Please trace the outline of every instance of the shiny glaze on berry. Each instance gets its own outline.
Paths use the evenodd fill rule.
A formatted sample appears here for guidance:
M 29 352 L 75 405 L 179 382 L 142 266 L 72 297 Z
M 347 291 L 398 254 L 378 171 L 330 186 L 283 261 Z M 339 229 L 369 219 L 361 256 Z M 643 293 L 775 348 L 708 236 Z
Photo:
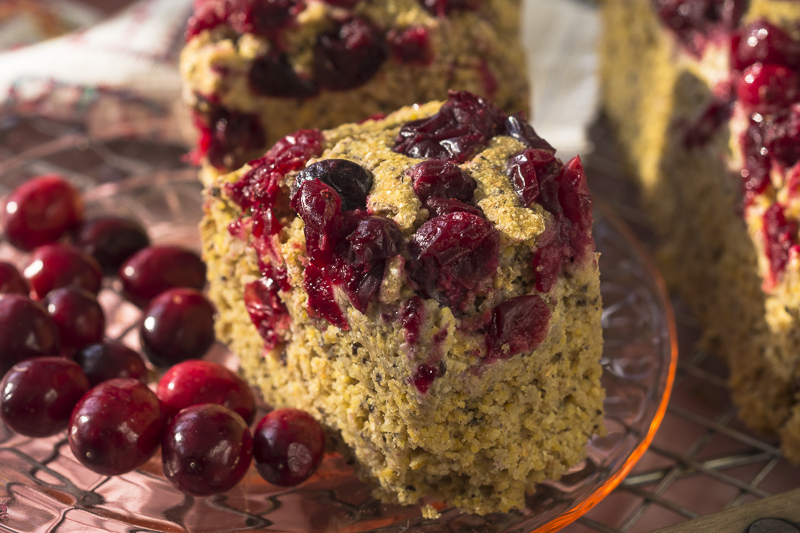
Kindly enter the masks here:
M 81 367 L 86 375 L 92 388 L 109 379 L 126 378 L 133 378 L 145 383 L 147 379 L 147 368 L 141 356 L 137 352 L 117 341 L 109 340 L 88 345 L 77 351 L 73 358 Z
M 520 353 L 529 353 L 536 349 L 545 339 L 549 330 L 551 312 L 545 301 L 539 295 L 526 295 L 509 299 L 501 303 L 493 309 L 486 337 L 488 358 L 504 359 Z
M 83 289 L 76 287 L 67 287 L 51 291 L 42 302 L 58 328 L 62 353 L 70 356 L 83 347 L 102 341 L 105 331 L 105 314 L 95 295 Z
M 205 286 L 206 278 L 206 267 L 199 255 L 195 252 L 179 246 L 165 245 L 145 247 L 129 258 L 119 269 L 119 277 L 122 283 L 123 293 L 128 300 L 141 307 L 145 305 L 152 299 L 167 290 L 180 287 L 200 290 Z
M 29 258 L 28 264 L 24 269 L 23 274 L 31 288 L 31 297 L 42 300 L 51 290 L 67 287 L 78 287 L 96 295 L 100 289 L 103 275 L 100 266 L 95 259 L 72 246 L 61 244 L 48 244 L 35 249 Z
M 253 456 L 256 468 L 262 477 L 270 483 L 281 486 L 295 486 L 309 478 L 318 468 L 323 458 L 325 445 L 325 436 L 322 427 L 310 414 L 297 409 L 285 408 L 270 412 L 261 420 L 254 431 Z

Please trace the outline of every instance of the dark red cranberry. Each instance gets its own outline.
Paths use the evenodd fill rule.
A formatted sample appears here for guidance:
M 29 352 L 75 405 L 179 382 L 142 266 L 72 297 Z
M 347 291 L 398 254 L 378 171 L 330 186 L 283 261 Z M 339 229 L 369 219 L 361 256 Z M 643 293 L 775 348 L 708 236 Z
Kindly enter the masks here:
M 699 56 L 703 50 L 710 34 L 715 31 L 729 32 L 736 27 L 748 4 L 747 0 L 653 0 L 653 4 L 666 26 L 672 30 L 690 53 Z
M 734 69 L 741 71 L 751 65 L 758 63 L 789 66 L 796 67 L 800 58 L 800 49 L 793 39 L 782 29 L 763 19 L 759 19 L 750 23 L 737 33 L 732 52 L 732 65 Z
M 199 255 L 195 252 L 178 246 L 151 246 L 144 248 L 125 261 L 118 271 L 125 297 L 135 304 L 141 307 L 158 295 L 169 289 L 182 287 L 200 290 L 205 286 L 206 276 L 206 267 Z
M 405 304 L 402 309 L 400 315 L 400 321 L 405 330 L 405 339 L 408 344 L 412 346 L 417 344 L 420 339 L 421 329 L 426 316 L 426 310 L 423 300 L 417 296 L 415 296 Z
M 224 492 L 232 488 L 244 477 L 251 463 L 253 452 L 253 439 L 245 422 L 239 415 L 221 405 L 203 404 L 184 409 L 171 421 L 164 432 L 162 444 L 162 460 L 164 475 L 170 483 L 184 493 L 196 496 L 208 496 Z
M 143 312 L 140 329 L 140 339 L 143 352 L 151 363 L 158 367 L 169 367 L 182 361 L 202 357 L 215 341 L 214 326 L 214 307 L 202 293 L 194 289 L 179 288 L 166 291 L 153 299 Z
M 423 224 L 413 236 L 408 246 L 410 257 L 409 276 L 420 288 L 424 296 L 436 298 L 445 304 L 458 308 L 466 301 L 469 292 L 477 289 L 494 275 L 499 263 L 499 235 L 489 222 L 472 214 L 457 212 L 430 220 Z
M 99 292 L 102 281 L 102 271 L 96 260 L 73 246 L 58 244 L 48 244 L 38 248 L 31 254 L 28 264 L 23 273 L 31 288 L 31 295 L 36 299 L 42 299 L 51 291 L 59 288 L 70 287 L 78 287 L 94 294 Z
M 308 296 L 307 309 L 309 316 L 323 318 L 333 325 L 343 330 L 349 330 L 349 325 L 347 319 L 335 299 L 332 286 L 330 280 L 326 274 L 324 268 L 318 266 L 312 261 L 306 267 L 304 273 L 304 288 Z
M 483 218 L 484 216 L 481 210 L 473 206 L 457 200 L 443 198 L 432 196 L 425 201 L 424 206 L 430 211 L 430 218 L 438 217 L 457 212 L 469 213 Z
M 284 54 L 272 54 L 257 57 L 251 65 L 248 76 L 250 87 L 254 93 L 270 97 L 291 98 L 303 99 L 313 97 L 319 93 L 319 89 L 314 82 L 298 75 Z
M 109 340 L 104 342 L 88 345 L 79 350 L 74 357 L 74 361 L 80 365 L 87 377 L 92 388 L 105 381 L 118 378 L 132 378 L 146 383 L 147 377 L 147 369 L 141 356 L 135 351 L 119 342 Z
M 43 305 L 30 299 L 26 296 L 14 294 L 0 295 L 0 375 L 4 374 L 12 367 L 19 362 L 32 357 L 53 355 L 59 355 L 60 349 L 58 328 Z
M 247 424 L 251 423 L 255 414 L 255 398 L 248 384 L 238 375 L 221 365 L 209 361 L 192 360 L 180 363 L 169 369 L 159 381 L 156 393 L 162 403 L 162 407 L 168 419 L 174 416 L 181 410 L 191 406 L 208 403 L 221 405 L 237 413 Z
M 14 294 L 29 295 L 30 291 L 29 287 L 26 281 L 15 266 L 10 263 L 4 261 L 0 261 L 0 294 Z
M 405 28 L 393 28 L 387 34 L 387 39 L 392 57 L 396 61 L 402 64 L 417 65 L 429 65 L 433 59 L 433 54 L 431 48 L 429 35 L 427 29 L 422 26 L 410 26 Z
M 372 186 L 372 174 L 361 166 L 351 161 L 339 159 L 326 159 L 310 165 L 298 173 L 292 188 L 293 199 L 303 183 L 312 180 L 319 180 L 332 188 L 338 193 L 342 205 L 341 209 L 346 211 L 366 208 L 366 200 Z
M 340 232 L 342 225 L 341 200 L 338 194 L 333 188 L 319 180 L 313 179 L 302 183 L 292 200 L 291 205 L 303 220 L 305 225 L 304 230 L 308 255 L 313 259 L 328 261 L 336 246 L 341 240 Z
M 503 359 L 521 353 L 529 353 L 536 349 L 544 340 L 548 334 L 551 315 L 551 311 L 543 299 L 537 295 L 527 295 L 512 298 L 500 304 L 493 309 L 486 337 L 489 357 Z
M 337 256 L 335 266 L 327 269 L 331 276 L 331 281 L 341 286 L 348 299 L 359 312 L 366 314 L 368 305 L 373 296 L 379 291 L 385 268 L 385 261 L 380 260 L 358 265 L 347 264 L 346 260 Z
M 145 463 L 153 454 L 161 442 L 166 420 L 162 412 L 158 398 L 144 383 L 135 379 L 111 379 L 93 388 L 81 398 L 72 413 L 68 430 L 69 444 L 76 459 L 92 471 L 105 475 L 118 475 L 131 471 Z
M 440 375 L 439 370 L 436 366 L 428 364 L 419 364 L 415 369 L 413 374 L 410 379 L 411 384 L 422 394 L 426 394 L 433 383 Z
M 592 210 L 593 203 L 582 162 L 579 156 L 575 156 L 566 163 L 562 168 L 558 178 L 560 183 L 558 199 L 564 214 L 576 227 L 582 230 L 587 230 L 591 228 L 593 223 Z
M 392 220 L 376 216 L 368 216 L 360 221 L 354 231 L 347 236 L 349 247 L 348 261 L 355 265 L 362 265 L 389 258 L 399 255 L 403 241 L 403 235 L 396 223 Z
M 78 190 L 59 175 L 44 175 L 30 179 L 12 191 L 6 199 L 3 214 L 6 238 L 16 248 L 28 251 L 47 243 L 55 242 L 66 232 L 76 227 L 83 218 L 83 203 Z
M 747 108 L 760 113 L 769 113 L 800 100 L 800 78 L 791 70 L 783 66 L 765 65 L 758 63 L 746 68 L 737 82 L 737 96 L 740 102 Z
M 556 150 L 546 141 L 537 134 L 532 126 L 527 120 L 523 112 L 521 111 L 508 117 L 505 122 L 506 133 L 529 148 L 548 151 L 555 154 Z
M 288 331 L 291 320 L 286 307 L 278 295 L 279 288 L 277 283 L 273 278 L 265 276 L 245 285 L 243 299 L 250 318 L 264 341 L 266 349 L 271 349 L 283 342 Z
M 201 131 L 200 142 L 197 149 L 200 155 L 205 155 L 210 163 L 214 166 L 221 169 L 230 168 L 237 168 L 246 163 L 252 153 L 262 148 L 265 143 L 265 132 L 258 115 L 228 109 L 222 106 L 208 103 L 210 109 L 206 118 L 198 123 Z
M 270 412 L 260 421 L 254 432 L 253 455 L 256 467 L 261 476 L 270 483 L 281 486 L 295 486 L 309 478 L 318 468 L 323 458 L 325 443 L 325 436 L 322 427 L 310 414 L 297 409 L 285 408 Z
M 449 98 L 435 115 L 407 123 L 401 129 L 395 141 L 394 151 L 417 159 L 440 159 L 450 161 L 458 164 L 466 162 L 470 158 L 493 137 L 504 132 L 506 116 L 500 109 L 486 99 L 464 91 L 449 91 Z
M 526 207 L 537 200 L 539 196 L 539 181 L 536 173 L 548 172 L 549 168 L 556 160 L 552 152 L 528 148 L 517 154 L 507 161 L 506 172 L 522 205 Z
M 5 423 L 17 433 L 31 437 L 45 437 L 53 435 L 67 428 L 73 408 L 84 394 L 89 390 L 89 382 L 78 364 L 72 361 L 58 357 L 39 357 L 17 363 L 6 374 L 0 385 L 0 415 Z
M 569 258 L 572 251 L 561 233 L 562 227 L 558 220 L 554 218 L 546 227 L 542 235 L 537 239 L 536 248 L 532 256 L 532 267 L 536 277 L 535 286 L 538 291 L 545 293 L 550 292 L 555 286 L 565 260 Z
M 360 0 L 323 0 L 323 2 L 333 6 L 348 9 L 352 9 L 362 1 Z
M 259 35 L 268 36 L 276 30 L 287 27 L 294 19 L 298 13 L 305 9 L 306 5 L 303 0 L 228 0 L 230 5 L 229 10 L 228 23 L 236 31 L 240 33 L 251 33 Z
M 429 12 L 434 15 L 442 17 L 448 15 L 453 12 L 468 10 L 476 10 L 480 3 L 476 0 L 420 0 L 421 5 Z
M 105 332 L 105 317 L 104 312 L 97 299 L 92 293 L 77 287 L 67 287 L 50 291 L 42 302 L 58 327 L 62 353 L 70 356 L 76 351 L 90 344 L 101 342 Z
M 188 21 L 185 36 L 187 41 L 205 30 L 210 30 L 225 22 L 227 17 L 226 7 L 227 2 L 216 0 L 194 0 L 194 12 Z
M 797 246 L 796 236 L 797 232 L 797 227 L 795 223 L 786 219 L 783 207 L 776 203 L 766 210 L 763 216 L 763 222 L 765 246 L 765 254 L 769 263 L 770 271 L 770 278 L 773 285 L 778 282 L 784 271 L 789 260 L 791 250 Z
M 411 179 L 415 192 L 423 203 L 431 196 L 459 200 L 466 203 L 472 202 L 474 196 L 474 192 L 477 187 L 477 182 L 471 177 L 454 164 L 447 161 L 437 160 L 430 160 L 417 163 L 406 172 Z
M 95 258 L 102 268 L 105 274 L 110 275 L 116 274 L 120 266 L 132 255 L 150 244 L 149 237 L 145 228 L 140 224 L 130 219 L 113 216 L 102 216 L 88 220 L 77 232 L 75 244 L 85 253 Z
M 320 35 L 314 47 L 314 56 L 313 69 L 315 81 L 323 88 L 334 91 L 348 90 L 361 86 L 372 78 L 378 71 L 387 57 L 388 53 L 383 32 L 369 21 L 360 17 L 353 17 L 342 23 L 332 31 Z

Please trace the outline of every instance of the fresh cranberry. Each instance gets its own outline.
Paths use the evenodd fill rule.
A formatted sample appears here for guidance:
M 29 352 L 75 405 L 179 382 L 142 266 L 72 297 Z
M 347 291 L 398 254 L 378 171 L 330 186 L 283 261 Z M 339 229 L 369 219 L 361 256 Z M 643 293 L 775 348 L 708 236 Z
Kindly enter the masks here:
M 331 187 L 320 180 L 313 179 L 302 183 L 293 198 L 291 205 L 303 220 L 305 225 L 304 230 L 308 255 L 313 259 L 324 260 L 329 259 L 340 239 L 340 233 L 342 222 L 341 208 L 342 203 L 338 193 Z
M 63 430 L 67 427 L 73 408 L 84 394 L 89 390 L 89 382 L 78 364 L 72 361 L 58 357 L 40 357 L 16 363 L 6 374 L 0 385 L 0 415 L 5 423 L 17 433 L 31 437 L 45 437 L 53 435 Z
M 125 261 L 118 271 L 125 297 L 138 306 L 144 306 L 153 298 L 167 290 L 180 287 L 200 290 L 205 286 L 206 276 L 206 267 L 199 255 L 192 251 L 178 246 L 164 245 L 145 247 Z
M 797 245 L 796 239 L 797 227 L 795 223 L 786 219 L 783 207 L 776 203 L 766 210 L 763 216 L 763 222 L 765 246 L 765 253 L 770 269 L 770 278 L 773 285 L 778 281 L 784 272 L 789 259 L 791 249 Z
M 430 160 L 417 163 L 406 172 L 411 179 L 415 192 L 423 203 L 431 196 L 459 200 L 466 203 L 472 202 L 474 196 L 474 192 L 477 187 L 477 182 L 471 177 L 454 164 L 447 161 L 437 160 Z
M 283 342 L 289 328 L 291 318 L 285 305 L 278 295 L 279 288 L 277 282 L 271 277 L 266 276 L 246 284 L 243 297 L 245 306 L 252 321 L 264 341 L 266 349 L 271 349 Z
M 449 98 L 435 115 L 407 123 L 401 129 L 395 141 L 393 151 L 418 159 L 442 159 L 459 164 L 467 161 L 482 147 L 486 145 L 491 138 L 504 132 L 506 117 L 502 111 L 486 99 L 464 91 L 449 91 Z
M 703 50 L 710 34 L 716 31 L 723 32 L 729 32 L 735 28 L 747 6 L 747 0 L 652 0 L 655 8 L 667 27 L 671 29 L 689 52 L 699 57 Z
M 408 250 L 411 256 L 409 276 L 420 288 L 425 297 L 433 297 L 447 305 L 459 308 L 467 300 L 469 292 L 477 289 L 494 275 L 499 263 L 499 235 L 489 222 L 472 214 L 457 212 L 430 220 L 423 224 L 413 236 L 408 246 Z
M 32 297 L 41 300 L 51 291 L 59 288 L 70 287 L 78 287 L 95 294 L 99 292 L 102 280 L 102 271 L 96 260 L 72 246 L 59 244 L 47 244 L 34 250 L 23 273 L 31 288 Z
M 520 353 L 529 353 L 536 349 L 545 339 L 549 330 L 551 312 L 545 301 L 539 295 L 526 295 L 509 299 L 500 304 L 493 309 L 486 337 L 487 342 L 488 356 L 492 358 L 504 359 Z
M 537 134 L 532 126 L 527 120 L 523 112 L 521 111 L 508 117 L 505 122 L 506 133 L 529 148 L 540 150 L 544 150 L 555 154 L 556 150 L 546 141 Z
M 334 91 L 341 91 L 353 89 L 362 85 L 371 79 L 378 71 L 388 55 L 387 45 L 382 31 L 366 19 L 359 17 L 352 17 L 331 31 L 320 35 L 315 45 L 313 69 L 315 81 L 323 88 Z
M 0 294 L 14 294 L 29 295 L 30 291 L 29 287 L 26 281 L 15 266 L 8 262 L 0 261 Z
M 457 200 L 431 196 L 424 202 L 424 207 L 428 209 L 430 213 L 430 218 L 434 218 L 457 212 L 469 213 L 475 216 L 484 217 L 481 210 L 473 206 Z
M 118 475 L 131 471 L 145 463 L 153 454 L 160 443 L 166 422 L 157 397 L 144 383 L 135 379 L 111 379 L 89 390 L 80 400 L 72 412 L 68 431 L 69 445 L 76 459 L 90 470 L 103 475 Z
M 357 209 L 364 209 L 366 205 L 366 200 L 372 186 L 373 179 L 371 173 L 356 163 L 347 160 L 337 159 L 326 159 L 310 165 L 298 173 L 292 188 L 292 197 L 295 197 L 303 183 L 312 180 L 318 180 L 334 189 L 341 199 L 341 209 L 347 211 Z
M 759 19 L 749 24 L 736 34 L 735 43 L 732 52 L 732 65 L 734 69 L 741 71 L 747 67 L 756 63 L 780 65 L 796 67 L 800 58 L 800 49 L 793 39 L 785 31 L 763 19 Z
M 16 248 L 28 251 L 47 243 L 55 242 L 66 232 L 76 227 L 83 218 L 83 203 L 79 192 L 59 175 L 44 175 L 30 179 L 12 191 L 5 201 L 3 212 L 6 239 Z
M 202 293 L 193 289 L 179 288 L 166 291 L 153 299 L 143 312 L 140 329 L 140 337 L 142 349 L 149 361 L 158 367 L 169 367 L 182 361 L 202 357 L 215 341 L 214 326 L 214 307 Z
M 333 325 L 343 330 L 349 330 L 348 321 L 335 299 L 330 279 L 326 276 L 324 268 L 317 265 L 312 261 L 306 267 L 304 271 L 304 288 L 308 296 L 307 311 L 309 312 L 309 316 L 323 318 Z
M 258 57 L 253 61 L 248 74 L 249 83 L 253 92 L 260 95 L 283 98 L 296 98 L 300 99 L 313 97 L 319 93 L 319 89 L 312 81 L 300 77 L 283 54 L 270 54 Z
M 147 369 L 141 356 L 135 351 L 119 342 L 110 340 L 85 346 L 75 354 L 74 361 L 80 365 L 87 377 L 92 388 L 103 382 L 117 378 L 132 378 L 146 383 L 147 375 Z
M 105 330 L 105 317 L 104 312 L 95 295 L 83 289 L 76 287 L 66 287 L 49 292 L 42 302 L 58 327 L 62 353 L 70 356 L 76 351 L 88 345 L 102 341 Z
M 210 163 L 217 168 L 238 168 L 248 161 L 251 153 L 262 148 L 265 143 L 265 132 L 258 115 L 232 110 L 219 105 L 209 103 L 210 110 L 205 120 L 201 120 L 198 124 L 201 130 L 200 143 L 197 150 L 201 155 L 205 155 Z
M 349 260 L 351 264 L 362 265 L 389 258 L 399 255 L 403 241 L 403 235 L 396 223 L 392 220 L 377 216 L 368 216 L 360 221 L 355 230 L 346 237 L 349 244 Z
M 11 294 L 0 295 L 0 375 L 4 374 L 17 363 L 25 359 L 38 356 L 59 355 L 60 349 L 58 328 L 43 305 L 23 295 Z
M 254 432 L 253 453 L 256 467 L 261 476 L 270 483 L 281 486 L 295 486 L 309 478 L 318 468 L 323 458 L 325 443 L 324 431 L 318 422 L 306 412 L 291 408 L 283 408 L 268 413 L 259 423 Z
M 555 286 L 562 268 L 564 256 L 561 246 L 555 245 L 557 243 L 542 243 L 537 248 L 532 257 L 531 264 L 536 277 L 535 286 L 538 291 L 545 293 L 550 292 Z
M 294 19 L 298 13 L 306 8 L 304 0 L 227 0 L 230 4 L 228 22 L 233 29 L 240 33 L 251 33 L 259 35 L 268 36 L 276 30 L 287 27 Z
M 555 156 L 549 151 L 528 148 L 509 159 L 506 165 L 506 172 L 522 205 L 526 207 L 538 199 L 539 195 L 539 182 L 537 178 L 537 172 L 541 174 L 549 171 L 549 167 L 556 161 Z
M 478 0 L 420 0 L 421 5 L 429 12 L 434 15 L 440 17 L 448 15 L 454 11 L 473 10 L 477 9 L 479 5 Z
M 387 34 L 387 39 L 391 53 L 394 60 L 402 64 L 417 65 L 429 65 L 433 59 L 429 35 L 427 29 L 422 26 L 410 26 L 405 28 L 395 28 L 390 30 Z
M 200 360 L 193 360 L 180 363 L 169 369 L 159 381 L 156 393 L 162 403 L 163 410 L 169 419 L 183 409 L 196 405 L 209 403 L 221 405 L 235 412 L 250 424 L 255 414 L 255 398 L 248 384 L 238 375 L 221 365 L 212 362 Z
M 206 30 L 210 30 L 225 22 L 227 17 L 227 13 L 225 9 L 227 2 L 215 0 L 199 1 L 195 0 L 194 5 L 194 12 L 188 21 L 185 36 L 186 41 Z
M 245 475 L 251 462 L 253 453 L 253 439 L 245 422 L 239 415 L 221 405 L 203 404 L 184 409 L 169 423 L 164 433 L 162 444 L 162 460 L 164 475 L 170 483 L 184 493 L 196 496 L 207 496 L 224 492 L 234 487 Z
M 747 108 L 760 113 L 769 113 L 800 100 L 800 78 L 790 69 L 780 66 L 757 63 L 745 69 L 737 84 L 737 95 L 739 100 Z
M 85 253 L 95 258 L 102 268 L 105 274 L 110 275 L 116 274 L 119 268 L 130 256 L 149 245 L 150 241 L 146 229 L 140 224 L 130 219 L 113 216 L 102 216 L 88 220 L 77 232 L 75 244 Z
M 422 394 L 426 394 L 433 383 L 440 375 L 439 369 L 435 366 L 428 364 L 419 364 L 415 369 L 410 381 L 413 386 Z

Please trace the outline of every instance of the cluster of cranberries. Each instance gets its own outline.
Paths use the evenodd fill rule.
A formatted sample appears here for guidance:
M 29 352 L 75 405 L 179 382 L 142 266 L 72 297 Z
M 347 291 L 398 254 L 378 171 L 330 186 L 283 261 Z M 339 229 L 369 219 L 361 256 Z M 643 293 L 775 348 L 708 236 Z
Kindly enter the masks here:
M 77 459 L 93 471 L 108 475 L 123 474 L 145 463 L 161 444 L 164 472 L 168 480 L 187 494 L 208 495 L 228 490 L 242 478 L 255 454 L 257 470 L 270 482 L 289 486 L 301 482 L 316 470 L 324 453 L 324 434 L 318 423 L 305 412 L 288 409 L 273 411 L 261 420 L 252 435 L 248 427 L 255 415 L 255 399 L 249 386 L 236 374 L 217 364 L 199 360 L 213 342 L 213 307 L 200 291 L 205 284 L 205 266 L 195 252 L 169 246 L 151 246 L 145 229 L 133 221 L 115 217 L 101 217 L 84 221 L 82 200 L 77 190 L 59 176 L 49 175 L 31 179 L 6 197 L 3 218 L 6 239 L 17 248 L 31 252 L 28 265 L 21 274 L 12 264 L 0 261 L 0 371 L 5 375 L 0 385 L 0 418 L 14 431 L 30 437 L 47 437 L 67 429 L 70 448 Z M 125 296 L 144 309 L 140 330 L 142 350 L 156 367 L 169 367 L 154 392 L 146 385 L 147 369 L 141 355 L 120 343 L 104 340 L 105 316 L 96 296 L 104 273 L 118 273 Z

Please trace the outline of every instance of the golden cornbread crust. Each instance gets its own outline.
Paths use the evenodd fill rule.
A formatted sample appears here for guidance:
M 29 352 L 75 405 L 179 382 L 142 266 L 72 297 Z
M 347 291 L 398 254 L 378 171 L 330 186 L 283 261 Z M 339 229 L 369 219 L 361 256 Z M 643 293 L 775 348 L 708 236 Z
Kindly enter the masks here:
M 409 349 L 402 324 L 390 315 L 400 302 L 415 296 L 405 281 L 402 256 L 388 262 L 378 299 L 361 315 L 341 293 L 336 296 L 351 328 L 347 331 L 308 316 L 303 278 L 306 256 L 303 220 L 297 217 L 276 236 L 281 258 L 286 266 L 291 290 L 279 292 L 292 320 L 285 346 L 267 351 L 243 303 L 244 284 L 261 277 L 254 250 L 243 240 L 231 236 L 227 228 L 243 214 L 226 194 L 225 184 L 234 183 L 249 167 L 207 179 L 205 216 L 201 224 L 204 257 L 209 267 L 210 295 L 218 309 L 217 334 L 240 358 L 243 375 L 262 390 L 266 400 L 277 407 L 290 406 L 307 410 L 324 425 L 337 449 L 354 457 L 360 476 L 376 485 L 376 495 L 386 500 L 412 505 L 427 497 L 479 515 L 524 507 L 524 494 L 538 482 L 559 477 L 584 457 L 587 440 L 601 428 L 604 392 L 601 386 L 601 304 L 596 254 L 589 252 L 581 264 L 560 275 L 556 286 L 545 297 L 552 314 L 548 336 L 533 352 L 485 363 L 485 336 L 460 327 L 462 320 L 433 300 L 424 300 L 426 315 L 417 349 Z M 537 205 L 530 209 L 521 206 L 505 173 L 505 160 L 525 147 L 510 136 L 498 136 L 476 157 L 460 166 L 479 183 L 475 196 L 487 219 L 500 233 L 500 263 L 493 280 L 493 295 L 466 312 L 472 317 L 511 297 L 535 292 L 529 257 L 550 215 Z M 324 132 L 325 150 L 319 159 L 338 158 L 356 162 L 374 175 L 368 205 L 373 213 L 393 219 L 408 237 L 429 217 L 402 173 L 420 161 L 390 150 L 401 124 L 436 113 L 441 103 L 404 108 L 382 120 L 351 124 Z M 423 395 L 410 381 L 415 366 L 436 350 L 446 370 Z M 287 190 L 296 173 L 285 176 Z
M 238 34 L 223 26 L 201 32 L 189 40 L 181 54 L 180 68 L 184 84 L 183 100 L 207 123 L 212 105 L 258 116 L 265 131 L 265 145 L 248 153 L 230 153 L 222 166 L 232 169 L 261 154 L 278 140 L 296 130 L 307 128 L 332 128 L 344 123 L 358 121 L 381 113 L 386 114 L 401 106 L 446 98 L 448 90 L 464 90 L 487 96 L 507 112 L 528 111 L 529 97 L 526 64 L 520 40 L 520 0 L 481 0 L 479 10 L 455 11 L 439 18 L 424 10 L 419 0 L 362 1 L 351 11 L 345 11 L 320 0 L 308 0 L 305 9 L 298 14 L 296 24 L 285 31 L 284 45 L 287 58 L 295 72 L 306 76 L 312 71 L 313 49 L 317 36 L 331 28 L 336 20 L 351 16 L 364 17 L 383 29 L 418 27 L 427 30 L 430 43 L 430 61 L 422 64 L 400 62 L 390 56 L 371 79 L 358 87 L 341 91 L 322 90 L 317 96 L 306 98 L 284 98 L 258 95 L 249 87 L 248 74 L 255 58 L 270 53 L 271 44 L 267 39 L 251 34 Z
M 644 201 L 662 245 L 658 254 L 665 276 L 701 321 L 704 328 L 704 342 L 714 351 L 724 355 L 731 369 L 730 388 L 741 419 L 754 429 L 781 434 L 783 451 L 790 460 L 800 463 L 800 398 L 796 389 L 800 372 L 800 265 L 793 255 L 774 288 L 765 282 L 769 268 L 765 253 L 763 218 L 765 210 L 777 201 L 783 206 L 788 220 L 798 221 L 800 206 L 787 196 L 786 178 L 773 172 L 772 187 L 743 210 L 740 174 L 744 161 L 739 138 L 747 118 L 738 103 L 734 107 L 733 115 L 704 146 L 687 146 L 683 139 L 688 125 L 695 124 L 714 96 L 714 86 L 729 76 L 730 41 L 710 42 L 700 59 L 688 55 L 662 25 L 649 0 L 605 0 L 602 11 L 605 29 L 601 43 L 601 82 L 604 111 L 616 132 L 628 162 L 640 183 Z M 760 18 L 786 28 L 800 20 L 800 6 L 785 2 L 757 0 L 751 2 L 742 24 Z

